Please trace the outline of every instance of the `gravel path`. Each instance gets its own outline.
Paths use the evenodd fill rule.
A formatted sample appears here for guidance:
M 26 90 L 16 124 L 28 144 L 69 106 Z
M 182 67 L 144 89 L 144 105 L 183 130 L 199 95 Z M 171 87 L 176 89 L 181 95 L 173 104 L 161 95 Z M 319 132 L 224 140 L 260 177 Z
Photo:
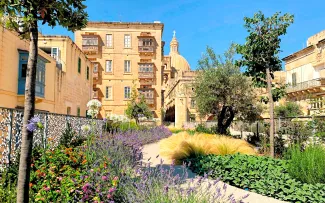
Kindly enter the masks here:
M 227 185 L 227 193 L 232 194 L 237 198 L 239 198 L 247 194 L 248 193 L 249 194 L 248 198 L 245 199 L 245 202 L 254 203 L 280 203 L 284 201 L 277 200 L 269 197 L 264 196 L 251 192 L 246 191 L 229 185 Z M 145 145 L 142 151 L 143 153 L 143 162 L 144 162 L 148 163 L 148 159 L 150 158 L 149 162 L 152 167 L 159 165 L 162 158 L 164 162 L 164 164 L 169 165 L 171 164 L 162 157 L 158 156 L 159 154 L 159 143 L 152 143 L 154 144 Z M 197 176 L 191 170 L 187 169 L 188 173 L 188 179 L 185 181 L 191 181 L 191 179 L 197 180 Z M 175 166 L 175 172 L 178 173 L 182 173 L 182 171 L 181 166 Z M 221 181 L 216 185 L 221 185 L 223 184 Z M 213 182 L 213 180 L 210 181 Z

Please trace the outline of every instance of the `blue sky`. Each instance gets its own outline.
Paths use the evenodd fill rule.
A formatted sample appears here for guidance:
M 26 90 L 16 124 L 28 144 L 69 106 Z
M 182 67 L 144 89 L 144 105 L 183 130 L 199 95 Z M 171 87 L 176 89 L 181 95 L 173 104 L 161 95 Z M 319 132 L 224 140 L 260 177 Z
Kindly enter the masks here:
M 254 13 L 260 10 L 267 15 L 272 15 L 275 11 L 288 12 L 295 15 L 295 23 L 289 27 L 287 34 L 282 39 L 281 48 L 283 52 L 279 55 L 282 58 L 305 47 L 307 38 L 325 29 L 325 0 L 314 0 L 310 1 L 300 0 L 198 0 L 163 0 L 165 1 L 152 0 L 86 0 L 87 10 L 90 21 L 111 21 L 134 22 L 147 22 L 160 21 L 165 24 L 163 36 L 163 40 L 166 41 L 165 49 L 165 53 L 169 54 L 169 43 L 175 29 L 177 38 L 180 44 L 180 53 L 187 59 L 190 64 L 192 69 L 196 69 L 198 60 L 199 60 L 207 45 L 211 46 L 217 54 L 222 54 L 229 46 L 231 42 L 240 43 L 244 43 L 247 33 L 243 26 L 243 16 L 253 16 Z M 74 40 L 73 33 L 68 32 L 64 28 L 43 26 L 40 31 L 44 34 L 55 34 L 68 35 Z

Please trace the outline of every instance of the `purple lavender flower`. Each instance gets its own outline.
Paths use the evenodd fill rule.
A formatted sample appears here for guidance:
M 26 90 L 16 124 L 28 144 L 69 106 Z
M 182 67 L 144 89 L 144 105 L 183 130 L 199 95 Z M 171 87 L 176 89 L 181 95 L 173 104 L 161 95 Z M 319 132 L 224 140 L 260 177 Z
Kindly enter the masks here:
M 29 120 L 29 122 L 26 127 L 28 131 L 33 132 L 37 130 L 37 128 L 41 128 L 43 127 L 39 117 L 37 116 L 35 116 Z
M 27 128 L 28 131 L 32 132 L 36 131 L 37 127 L 37 125 L 35 123 L 31 122 L 29 123 L 28 123 L 26 128 Z
M 103 121 L 106 122 L 107 120 L 107 118 L 103 118 Z

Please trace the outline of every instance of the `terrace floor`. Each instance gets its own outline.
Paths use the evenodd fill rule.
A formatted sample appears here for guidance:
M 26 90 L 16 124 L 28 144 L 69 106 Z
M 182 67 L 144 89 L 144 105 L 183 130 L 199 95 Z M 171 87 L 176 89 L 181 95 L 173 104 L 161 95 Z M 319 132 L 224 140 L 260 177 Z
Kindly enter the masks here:
M 246 194 L 250 194 L 249 195 L 245 200 L 244 198 L 244 202 L 255 203 L 280 203 L 284 201 L 276 200 L 276 199 L 264 196 L 238 188 L 226 184 L 227 186 L 227 194 L 234 194 L 235 198 L 237 199 L 246 195 Z M 170 166 L 170 161 L 166 160 L 162 157 L 158 156 L 159 154 L 159 143 L 152 143 L 154 144 L 149 144 L 144 146 L 142 151 L 143 153 L 143 162 L 146 163 L 150 162 L 150 167 L 154 167 L 160 164 L 162 159 L 163 161 L 163 165 L 168 166 Z M 190 181 L 194 181 L 198 180 L 198 178 L 190 169 L 186 169 L 188 173 L 188 179 L 187 179 L 185 184 Z M 182 171 L 182 166 L 175 166 L 175 176 L 177 173 L 181 176 L 182 176 L 183 170 Z M 216 186 L 222 187 L 224 183 L 220 181 Z M 210 183 L 214 182 L 212 179 Z M 205 185 L 209 184 L 207 183 L 207 181 Z

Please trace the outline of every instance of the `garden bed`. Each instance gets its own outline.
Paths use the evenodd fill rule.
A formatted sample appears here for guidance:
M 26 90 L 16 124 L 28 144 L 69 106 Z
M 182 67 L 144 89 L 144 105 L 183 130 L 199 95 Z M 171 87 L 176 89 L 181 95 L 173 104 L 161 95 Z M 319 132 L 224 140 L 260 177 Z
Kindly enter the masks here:
M 233 186 L 237 187 L 281 200 L 292 202 L 325 202 L 325 184 L 318 183 L 316 184 L 309 184 L 298 181 L 290 176 L 288 172 L 288 161 L 260 156 L 253 156 L 236 154 L 234 155 L 228 155 L 222 156 L 212 155 L 200 156 L 186 160 L 191 163 L 190 167 L 193 172 L 202 175 L 206 173 L 212 174 L 209 176 L 215 179 L 221 177 L 221 180 Z

